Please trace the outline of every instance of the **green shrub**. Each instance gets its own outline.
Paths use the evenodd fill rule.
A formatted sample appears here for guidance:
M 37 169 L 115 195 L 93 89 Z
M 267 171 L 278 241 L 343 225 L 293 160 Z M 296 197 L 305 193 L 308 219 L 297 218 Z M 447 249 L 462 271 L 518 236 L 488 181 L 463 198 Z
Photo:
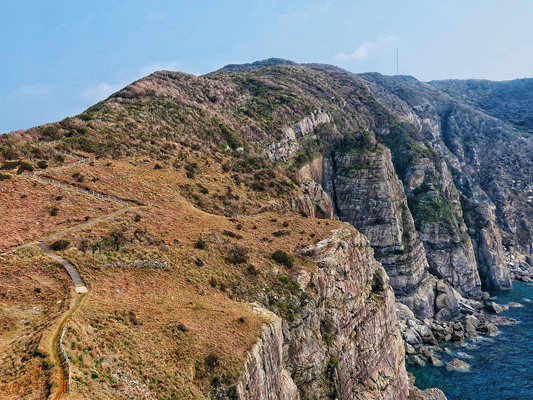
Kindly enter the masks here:
M 285 252 L 281 250 L 277 250 L 272 254 L 271 258 L 275 261 L 289 268 L 293 267 L 293 262 L 292 257 Z
M 196 242 L 195 244 L 195 248 L 200 249 L 205 249 L 207 246 L 207 242 L 201 237 L 199 237 Z
M 185 165 L 186 175 L 187 177 L 191 179 L 195 177 L 198 173 L 200 171 L 197 163 L 195 162 L 189 162 Z
M 247 268 L 247 272 L 251 275 L 256 276 L 259 274 L 259 270 L 253 265 L 249 265 Z
M 48 168 L 48 163 L 46 161 L 42 160 L 38 162 L 37 165 L 40 169 L 44 169 Z
M 26 162 L 21 162 L 23 163 L 20 163 L 17 173 L 20 174 L 27 171 L 29 172 L 33 172 L 34 170 L 33 166 L 30 164 Z
M 221 233 L 224 235 L 233 238 L 237 239 L 241 239 L 244 237 L 241 235 L 233 232 L 231 231 L 225 230 Z
M 2 181 L 6 180 L 11 179 L 11 176 L 7 174 L 4 174 L 0 173 L 0 181 Z
M 215 354 L 212 353 L 206 357 L 204 361 L 204 364 L 207 371 L 212 371 L 221 364 L 219 362 L 219 357 Z
M 66 240 L 58 240 L 50 245 L 50 248 L 55 251 L 58 251 L 66 249 L 70 244 L 70 242 Z
M 59 213 L 59 208 L 57 207 L 53 207 L 50 212 L 50 215 L 53 216 L 57 216 Z
M 22 163 L 19 161 L 7 161 L 5 162 L 4 162 L 0 168 L 0 169 L 5 170 L 12 170 L 14 169 Z

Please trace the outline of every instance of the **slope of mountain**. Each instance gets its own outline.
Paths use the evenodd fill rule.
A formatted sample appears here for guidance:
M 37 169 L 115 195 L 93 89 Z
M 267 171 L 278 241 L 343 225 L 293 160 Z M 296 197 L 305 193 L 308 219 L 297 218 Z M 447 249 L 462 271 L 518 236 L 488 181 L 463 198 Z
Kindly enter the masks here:
M 510 81 L 499 82 L 495 82 L 484 80 L 469 80 L 459 81 L 455 80 L 435 81 L 429 83 L 453 97 L 475 107 L 496 118 L 508 123 L 517 129 L 529 133 L 533 133 L 533 119 L 532 115 L 533 107 L 533 79 L 518 79 Z
M 60 232 L 67 226 L 75 227 L 48 243 L 78 268 L 90 291 L 69 321 L 65 335 L 73 377 L 68 398 L 161 398 L 370 399 L 444 398 L 438 390 L 422 392 L 411 386 L 405 369 L 405 353 L 421 352 L 439 340 L 457 340 L 493 329 L 483 311 L 484 289 L 509 288 L 512 276 L 506 263 L 527 269 L 532 249 L 532 139 L 510 127 L 509 122 L 487 116 L 459 95 L 409 77 L 387 77 L 376 74 L 355 75 L 336 67 L 274 59 L 242 65 L 231 65 L 201 77 L 162 70 L 133 83 L 76 117 L 0 137 L 1 187 L 11 188 L 0 204 L 3 213 L 18 213 L 17 223 L 29 226 L 25 232 L 3 241 L 5 251 L 42 238 L 41 232 Z M 31 385 L 54 396 L 57 366 L 47 359 L 45 344 L 59 317 L 55 310 L 44 325 L 41 320 L 26 321 L 33 348 L 24 346 L 12 311 L 1 316 L 4 328 L 0 344 L 7 349 L 0 388 L 7 398 L 32 398 Z M 76 229 L 76 218 L 89 221 L 100 213 L 77 215 L 61 201 L 73 201 L 60 193 L 52 195 L 46 179 L 85 189 L 76 196 L 107 195 L 129 205 L 121 214 Z M 30 276 L 41 254 L 31 246 L 0 256 L 3 263 Z M 68 163 L 58 151 L 96 157 L 94 161 L 53 169 L 46 167 Z M 25 192 L 42 200 L 38 213 L 23 214 Z M 2 288 L 3 310 L 15 310 L 21 299 Z M 29 298 L 23 307 L 42 307 L 50 298 Z M 43 183 L 21 172 L 39 168 Z M 39 357 L 44 361 L 26 370 L 20 363 Z M 471 325 L 473 314 L 480 325 Z

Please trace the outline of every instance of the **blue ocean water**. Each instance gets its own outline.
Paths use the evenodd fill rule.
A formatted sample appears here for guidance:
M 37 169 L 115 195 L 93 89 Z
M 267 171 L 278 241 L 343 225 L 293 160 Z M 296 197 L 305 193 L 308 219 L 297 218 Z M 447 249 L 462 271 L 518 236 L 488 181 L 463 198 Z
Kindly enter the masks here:
M 422 389 L 437 387 L 443 390 L 449 400 L 533 400 L 533 284 L 514 281 L 512 291 L 502 291 L 492 293 L 494 300 L 500 304 L 507 304 L 511 302 L 518 302 L 524 307 L 511 307 L 502 314 L 517 319 L 520 323 L 498 327 L 501 333 L 497 336 L 492 338 L 484 338 L 480 341 L 468 340 L 466 346 L 454 346 L 450 344 L 448 353 L 444 352 L 434 354 L 443 361 L 448 361 L 456 357 L 461 359 L 470 364 L 471 368 L 469 372 L 448 371 L 445 367 L 434 367 L 430 365 L 423 367 L 412 366 L 408 365 L 407 369 L 416 376 L 416 386 Z

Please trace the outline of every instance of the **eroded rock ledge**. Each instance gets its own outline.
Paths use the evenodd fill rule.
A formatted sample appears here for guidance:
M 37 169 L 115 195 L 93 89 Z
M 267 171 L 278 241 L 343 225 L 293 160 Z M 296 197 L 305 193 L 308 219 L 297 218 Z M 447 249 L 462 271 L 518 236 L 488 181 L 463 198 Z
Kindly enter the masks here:
M 307 299 L 301 303 L 301 313 L 294 313 L 294 318 L 282 320 L 272 312 L 260 307 L 254 308 L 268 320 L 257 342 L 247 354 L 241 381 L 226 398 L 247 399 L 337 399 L 341 400 L 356 399 L 392 399 L 403 400 L 409 398 L 409 383 L 405 365 L 404 344 L 395 311 L 395 297 L 384 268 L 373 258 L 373 251 L 367 239 L 355 229 L 347 225 L 332 232 L 331 236 L 314 245 L 303 248 L 300 252 L 316 262 L 316 268 L 311 271 L 293 271 L 290 278 L 301 290 L 300 298 Z M 426 394 L 438 394 L 438 399 L 446 399 L 438 389 L 425 393 L 412 388 L 418 399 L 424 399 Z M 264 308 L 269 304 L 265 297 Z

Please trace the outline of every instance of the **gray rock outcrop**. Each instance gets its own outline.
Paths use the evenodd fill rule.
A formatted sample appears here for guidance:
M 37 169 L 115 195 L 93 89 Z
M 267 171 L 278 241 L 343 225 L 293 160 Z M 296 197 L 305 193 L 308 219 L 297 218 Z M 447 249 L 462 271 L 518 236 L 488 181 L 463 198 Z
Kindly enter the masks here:
M 408 394 L 407 379 L 404 363 L 404 347 L 394 311 L 394 294 L 383 267 L 374 259 L 372 249 L 364 236 L 351 227 L 345 227 L 333 231 L 331 237 L 303 249 L 302 253 L 316 262 L 318 267 L 311 275 L 309 283 L 305 291 L 308 301 L 302 306 L 301 313 L 291 322 L 284 322 L 284 344 L 285 366 L 304 397 L 315 399 L 334 397 L 340 400 L 356 399 L 406 399 Z
M 299 400 L 300 398 L 297 387 L 288 373 L 283 367 L 283 355 L 282 346 L 283 342 L 282 319 L 268 310 L 255 306 L 253 310 L 267 320 L 264 325 L 259 339 L 246 354 L 243 371 L 240 381 L 229 396 L 233 399 L 244 400 Z
M 370 151 L 357 151 L 351 154 L 334 154 L 331 159 L 325 159 L 324 176 L 323 180 L 325 189 L 333 199 L 340 219 L 350 223 L 363 232 L 374 249 L 376 259 L 382 263 L 390 279 L 391 284 L 399 301 L 406 303 L 419 317 L 429 317 L 433 316 L 434 284 L 435 280 L 427 275 L 428 265 L 424 248 L 418 237 L 412 216 L 409 210 L 403 186 L 395 173 L 389 149 L 378 146 Z

